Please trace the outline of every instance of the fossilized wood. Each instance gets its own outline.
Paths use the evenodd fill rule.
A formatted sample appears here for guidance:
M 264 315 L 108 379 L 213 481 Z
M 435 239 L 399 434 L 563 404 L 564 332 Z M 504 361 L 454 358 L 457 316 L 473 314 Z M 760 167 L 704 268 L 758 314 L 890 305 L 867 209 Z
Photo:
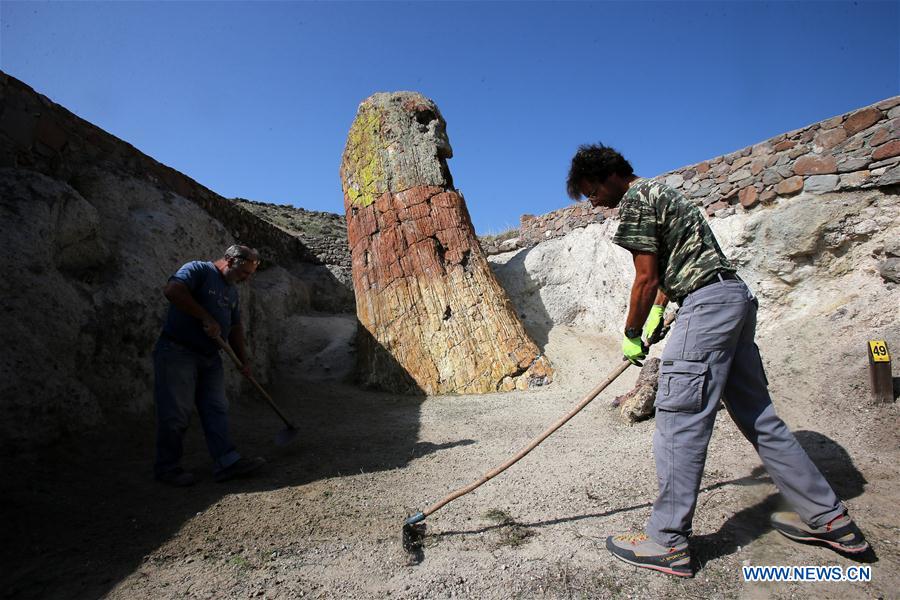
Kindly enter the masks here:
M 615 399 L 613 404 L 619 408 L 620 416 L 627 422 L 631 424 L 654 416 L 654 404 L 658 389 L 659 369 L 660 359 L 652 358 L 645 361 L 634 387 L 631 391 Z
M 423 391 L 428 394 L 475 393 L 521 389 L 550 382 L 553 368 L 526 333 L 502 287 L 497 282 L 479 246 L 462 194 L 454 189 L 446 161 L 452 154 L 443 119 L 435 104 L 416 92 L 374 94 L 361 104 L 349 134 L 342 161 L 341 169 L 358 318 L 362 328 L 358 350 L 359 373 L 365 382 L 392 391 Z

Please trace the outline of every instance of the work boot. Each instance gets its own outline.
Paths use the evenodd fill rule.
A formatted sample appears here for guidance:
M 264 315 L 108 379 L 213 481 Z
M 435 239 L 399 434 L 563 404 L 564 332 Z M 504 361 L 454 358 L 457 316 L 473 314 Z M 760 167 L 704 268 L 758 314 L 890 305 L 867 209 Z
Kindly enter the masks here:
M 789 538 L 798 541 L 823 543 L 841 552 L 853 554 L 866 551 L 869 546 L 862 533 L 846 512 L 836 517 L 823 526 L 818 528 L 809 526 L 794 512 L 774 512 L 770 518 L 773 528 Z
M 662 546 L 650 539 L 646 534 L 627 534 L 607 537 L 606 547 L 616 558 L 635 566 L 659 571 L 671 575 L 682 577 L 693 577 L 690 551 L 687 543 L 672 547 Z
M 258 457 L 250 459 L 241 457 L 235 463 L 215 473 L 213 478 L 217 482 L 224 482 L 232 479 L 246 476 L 257 470 L 265 464 L 265 460 L 261 457 Z
M 176 468 L 164 473 L 155 475 L 155 480 L 177 487 L 185 487 L 193 485 L 196 481 L 196 477 L 192 473 L 184 471 L 181 467 L 176 467 Z

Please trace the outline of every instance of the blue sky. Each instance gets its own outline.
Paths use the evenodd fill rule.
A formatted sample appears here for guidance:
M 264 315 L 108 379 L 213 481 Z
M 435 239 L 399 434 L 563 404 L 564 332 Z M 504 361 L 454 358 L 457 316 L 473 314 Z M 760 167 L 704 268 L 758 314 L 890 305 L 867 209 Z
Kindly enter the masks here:
M 570 158 L 580 143 L 601 141 L 622 150 L 641 175 L 654 175 L 736 150 L 774 136 L 900 93 L 900 2 L 326 2 L 160 2 L 49 3 L 0 1 L 0 68 L 79 115 L 223 195 L 343 213 L 338 163 L 358 103 L 376 91 L 416 90 L 435 100 L 447 120 L 454 157 L 449 163 L 455 183 L 464 194 L 478 234 L 495 233 L 517 225 L 522 213 L 541 214 L 568 204 L 564 184 Z

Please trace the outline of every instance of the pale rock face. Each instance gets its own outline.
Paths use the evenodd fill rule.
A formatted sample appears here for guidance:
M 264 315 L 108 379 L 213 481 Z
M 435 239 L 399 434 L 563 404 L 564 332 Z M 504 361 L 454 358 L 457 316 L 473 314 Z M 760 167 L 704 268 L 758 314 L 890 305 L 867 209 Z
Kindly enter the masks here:
M 898 196 L 869 190 L 816 196 L 804 194 L 778 202 L 770 208 L 749 212 L 741 210 L 729 217 L 709 220 L 723 251 L 737 265 L 739 274 L 760 300 L 759 327 L 762 334 L 773 334 L 786 323 L 811 321 L 824 333 L 832 324 L 822 319 L 831 314 L 865 317 L 867 325 L 897 330 L 900 314 L 900 288 L 880 272 L 890 274 L 900 232 L 900 200 Z M 601 224 L 593 224 L 530 248 L 491 257 L 492 266 L 534 336 L 560 323 L 616 334 L 623 328 L 634 271 L 630 254 L 609 241 L 619 223 L 613 218 Z
M 0 422 L 0 434 L 5 443 L 14 446 L 46 442 L 65 432 L 104 428 L 124 414 L 152 414 L 152 351 L 168 304 L 161 291 L 169 276 L 187 261 L 216 259 L 233 241 L 226 229 L 195 203 L 143 181 L 97 169 L 83 172 L 70 184 L 25 169 L 0 169 L 0 230 L 4 241 L 0 246 L 0 259 L 6 267 L 0 282 L 0 326 L 14 343 L 0 358 L 0 409 L 6 417 Z M 288 318 L 310 310 L 309 285 L 281 267 L 262 270 L 249 283 L 238 286 L 256 377 L 265 382 L 270 362 L 287 359 L 278 350 L 299 351 L 305 361 L 304 348 L 283 348 L 284 338 L 296 338 L 303 325 Z M 226 364 L 226 380 L 231 398 L 238 397 L 243 379 Z
M 807 318 L 829 308 L 858 300 L 868 292 L 884 299 L 895 298 L 894 307 L 898 307 L 898 290 L 887 288 L 885 280 L 877 276 L 877 264 L 885 243 L 900 232 L 900 205 L 895 196 L 869 191 L 814 197 L 804 194 L 782 201 L 773 210 L 740 215 L 712 225 L 726 253 L 736 261 L 740 273 L 761 300 L 761 314 L 767 316 L 763 328 L 776 318 L 780 321 Z
M 498 278 L 510 295 L 531 333 L 537 337 L 544 335 L 554 324 L 567 324 L 602 331 L 613 332 L 621 330 L 627 308 L 629 285 L 633 277 L 631 254 L 610 242 L 618 222 L 609 220 L 575 230 L 563 237 L 549 240 L 532 248 L 490 257 Z

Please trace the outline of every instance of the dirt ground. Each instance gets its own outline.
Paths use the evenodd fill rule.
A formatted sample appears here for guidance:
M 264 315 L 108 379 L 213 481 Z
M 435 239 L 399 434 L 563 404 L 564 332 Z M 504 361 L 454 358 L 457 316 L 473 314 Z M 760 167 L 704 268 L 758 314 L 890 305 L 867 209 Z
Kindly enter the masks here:
M 613 397 L 628 390 L 638 371 L 631 368 L 590 406 L 509 471 L 429 517 L 423 552 L 413 561 L 400 547 L 403 519 L 500 464 L 570 408 L 618 364 L 618 340 L 557 327 L 550 332 L 545 350 L 557 368 L 557 380 L 545 389 L 500 395 L 412 398 L 362 391 L 343 383 L 305 383 L 284 368 L 271 384 L 271 392 L 300 423 L 300 441 L 285 450 L 271 444 L 281 425 L 249 388 L 232 406 L 234 435 L 243 454 L 264 456 L 269 464 L 256 478 L 220 484 L 213 482 L 199 424 L 193 421 L 184 465 L 202 476 L 193 488 L 175 489 L 157 484 L 150 478 L 153 441 L 151 414 L 103 438 L 71 440 L 51 452 L 4 459 L 1 502 L 3 511 L 2 590 L 6 598 L 582 598 L 900 598 L 900 492 L 897 405 L 874 407 L 865 397 L 828 399 L 806 381 L 865 374 L 860 368 L 824 370 L 824 362 L 804 364 L 805 378 L 761 343 L 778 410 L 851 510 L 875 549 L 861 559 L 873 568 L 871 583 L 745 583 L 741 565 L 852 565 L 860 563 L 824 548 L 797 544 L 770 530 L 767 517 L 781 502 L 753 450 L 723 411 L 717 421 L 700 494 L 692 544 L 698 575 L 687 581 L 637 569 L 613 559 L 604 548 L 606 535 L 643 528 L 656 488 L 651 449 L 653 420 L 628 427 L 610 406 Z

